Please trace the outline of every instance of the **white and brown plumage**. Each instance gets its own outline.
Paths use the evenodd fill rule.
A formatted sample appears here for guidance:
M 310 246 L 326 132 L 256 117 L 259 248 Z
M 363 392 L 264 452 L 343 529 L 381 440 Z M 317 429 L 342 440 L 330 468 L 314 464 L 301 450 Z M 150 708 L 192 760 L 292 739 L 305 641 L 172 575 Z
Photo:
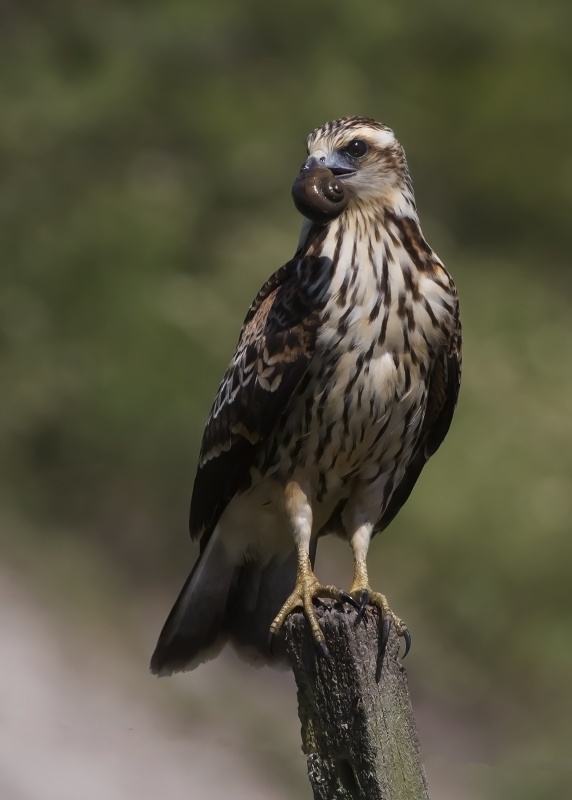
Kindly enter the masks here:
M 424 464 L 442 443 L 451 422 L 460 384 L 460 325 L 456 290 L 450 276 L 421 233 L 404 152 L 389 128 L 368 118 L 350 117 L 326 124 L 308 137 L 308 160 L 301 170 L 302 185 L 317 170 L 333 172 L 335 210 L 313 214 L 310 199 L 308 216 L 317 221 L 305 221 L 294 258 L 275 273 L 261 289 L 248 311 L 234 356 L 219 389 L 205 429 L 191 504 L 191 537 L 200 539 L 200 555 L 164 626 L 150 665 L 160 675 L 190 668 L 217 654 L 226 639 L 255 659 L 269 659 L 268 632 L 277 633 L 289 612 L 301 606 L 310 622 L 317 643 L 324 644 L 312 602 L 319 597 L 349 598 L 363 609 L 368 601 L 378 606 L 387 626 L 393 620 L 401 634 L 407 629 L 390 611 L 384 596 L 370 591 L 365 560 L 371 537 L 390 523 L 409 496 Z M 312 572 L 317 540 L 329 532 L 348 539 L 354 555 L 354 580 L 348 594 L 319 583 Z

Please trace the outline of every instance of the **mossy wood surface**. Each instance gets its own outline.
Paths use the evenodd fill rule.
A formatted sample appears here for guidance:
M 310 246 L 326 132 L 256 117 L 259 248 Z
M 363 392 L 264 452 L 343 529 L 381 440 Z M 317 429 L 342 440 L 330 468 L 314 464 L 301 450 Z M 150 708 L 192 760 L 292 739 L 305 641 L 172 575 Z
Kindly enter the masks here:
M 321 621 L 330 655 L 329 659 L 321 655 L 314 644 L 309 627 L 301 613 L 291 614 L 285 624 L 288 653 L 297 684 L 299 712 L 302 728 L 302 748 L 307 758 L 308 774 L 316 800 L 429 800 L 426 778 L 422 764 L 415 722 L 408 692 L 406 673 L 398 658 L 401 642 L 392 630 L 381 670 L 379 670 L 379 626 L 377 613 L 368 610 L 365 623 L 355 624 L 356 613 L 327 603 L 320 609 Z

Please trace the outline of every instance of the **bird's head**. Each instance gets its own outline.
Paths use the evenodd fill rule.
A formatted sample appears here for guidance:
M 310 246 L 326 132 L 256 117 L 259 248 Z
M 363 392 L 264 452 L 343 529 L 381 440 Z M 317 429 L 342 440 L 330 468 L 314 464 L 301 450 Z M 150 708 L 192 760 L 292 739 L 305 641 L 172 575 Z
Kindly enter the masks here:
M 371 119 L 362 117 L 347 117 L 327 123 L 313 131 L 307 139 L 308 156 L 293 187 L 294 200 L 301 213 L 316 222 L 326 223 L 337 217 L 349 206 L 358 206 L 362 208 L 393 205 L 398 197 L 411 188 L 404 152 L 391 130 L 386 126 Z

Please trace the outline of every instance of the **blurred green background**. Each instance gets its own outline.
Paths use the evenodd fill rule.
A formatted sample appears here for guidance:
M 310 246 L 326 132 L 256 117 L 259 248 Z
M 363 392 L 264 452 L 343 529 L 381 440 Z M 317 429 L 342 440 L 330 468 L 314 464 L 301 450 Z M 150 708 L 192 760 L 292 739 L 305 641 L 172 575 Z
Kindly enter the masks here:
M 125 652 L 127 675 L 143 675 L 141 698 L 178 710 L 191 740 L 200 724 L 224 728 L 232 715 L 238 733 L 224 742 L 228 750 L 246 748 L 252 774 L 271 765 L 287 796 L 311 797 L 298 744 L 294 691 L 288 678 L 244 670 L 231 655 L 165 686 L 144 676 L 158 629 L 195 554 L 186 534 L 187 510 L 203 424 L 250 300 L 266 277 L 293 254 L 301 221 L 290 200 L 290 185 L 304 156 L 306 134 L 325 120 L 351 114 L 371 115 L 394 128 L 408 155 L 424 232 L 452 273 L 459 288 L 464 328 L 464 374 L 459 409 L 447 442 L 425 472 L 407 507 L 371 551 L 372 583 L 383 590 L 413 632 L 414 646 L 407 665 L 433 787 L 456 781 L 451 798 L 553 799 L 572 796 L 572 379 L 570 365 L 572 154 L 572 5 L 567 0 L 398 3 L 235 0 L 113 1 L 4 0 L 0 7 L 0 439 L 2 568 L 72 631 L 96 632 L 100 660 Z M 326 542 L 317 573 L 345 580 L 350 573 L 350 551 Z M 234 701 L 212 717 L 216 697 Z

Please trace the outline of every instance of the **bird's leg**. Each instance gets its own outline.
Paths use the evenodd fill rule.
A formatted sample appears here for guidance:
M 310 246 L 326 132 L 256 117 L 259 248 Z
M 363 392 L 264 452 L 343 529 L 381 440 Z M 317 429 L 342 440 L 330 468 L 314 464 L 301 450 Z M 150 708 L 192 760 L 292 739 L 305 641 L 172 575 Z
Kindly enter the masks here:
M 285 507 L 293 528 L 297 552 L 297 575 L 293 591 L 284 604 L 270 626 L 270 642 L 279 631 L 288 615 L 297 608 L 302 608 L 311 628 L 314 640 L 324 655 L 328 653 L 323 632 L 320 627 L 312 601 L 322 597 L 351 602 L 358 608 L 358 602 L 346 593 L 333 586 L 320 584 L 313 571 L 309 555 L 309 551 L 312 525 L 312 511 L 307 491 L 297 481 L 290 481 L 285 492 Z
M 386 647 L 392 623 L 398 635 L 405 638 L 405 656 L 411 647 L 411 636 L 405 624 L 391 610 L 385 595 L 371 590 L 369 583 L 366 561 L 367 552 L 371 535 L 371 525 L 361 525 L 351 537 L 351 545 L 354 557 L 354 570 L 353 581 L 349 593 L 359 604 L 359 608 L 357 616 L 356 623 L 363 618 L 367 605 L 373 605 L 379 609 L 382 622 L 382 629 L 380 645 L 381 659 Z
M 270 626 L 270 634 L 271 640 L 279 631 L 289 614 L 297 608 L 302 608 L 311 628 L 313 637 L 317 645 L 323 653 L 327 656 L 327 649 L 324 635 L 320 627 L 314 608 L 313 601 L 319 598 L 329 598 L 337 600 L 350 600 L 357 606 L 357 602 L 336 587 L 320 584 L 313 571 L 308 554 L 300 547 L 298 553 L 298 565 L 296 581 L 293 591 L 284 604 Z

